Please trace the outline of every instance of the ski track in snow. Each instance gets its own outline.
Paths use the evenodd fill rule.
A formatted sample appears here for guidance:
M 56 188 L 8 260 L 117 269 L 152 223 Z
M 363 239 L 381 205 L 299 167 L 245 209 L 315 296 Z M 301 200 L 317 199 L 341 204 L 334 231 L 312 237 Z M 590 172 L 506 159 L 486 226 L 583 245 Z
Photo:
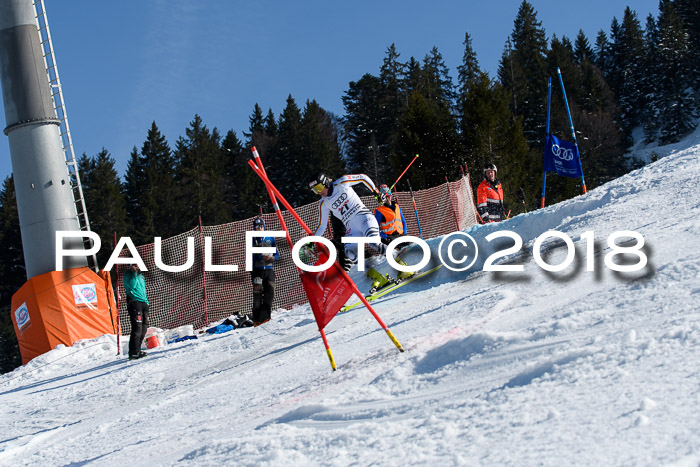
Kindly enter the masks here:
M 0 379 L 0 465 L 122 465 L 133 458 L 155 465 L 338 465 L 700 465 L 700 222 L 700 195 L 695 188 L 700 175 L 700 146 L 670 146 L 661 160 L 571 200 L 497 224 L 467 228 L 481 248 L 475 272 L 451 272 L 446 267 L 375 302 L 375 309 L 407 350 L 400 354 L 364 307 L 337 316 L 325 329 L 339 369 L 332 373 L 309 306 L 274 312 L 271 323 L 153 349 L 147 359 L 131 362 L 116 354 L 116 336 L 107 336 L 52 350 Z M 608 234 L 629 229 L 643 234 L 648 264 L 640 273 L 617 273 L 605 267 Z M 550 229 L 568 233 L 577 248 L 574 264 L 560 273 L 549 273 L 537 267 L 531 251 L 535 238 Z M 484 237 L 503 228 L 519 233 L 524 245 L 520 251 L 501 259 L 502 263 L 524 265 L 524 272 L 482 272 L 480 267 L 493 248 Z M 549 264 L 559 264 L 567 255 L 565 243 L 551 240 L 543 244 L 542 255 Z M 595 232 L 595 271 L 586 271 L 586 243 L 579 238 L 586 230 Z M 368 288 L 368 280 L 355 270 L 352 274 L 361 290 Z M 388 272 L 385 262 L 375 261 L 379 271 Z M 429 240 L 433 253 L 441 239 Z M 406 257 L 418 260 L 413 249 Z

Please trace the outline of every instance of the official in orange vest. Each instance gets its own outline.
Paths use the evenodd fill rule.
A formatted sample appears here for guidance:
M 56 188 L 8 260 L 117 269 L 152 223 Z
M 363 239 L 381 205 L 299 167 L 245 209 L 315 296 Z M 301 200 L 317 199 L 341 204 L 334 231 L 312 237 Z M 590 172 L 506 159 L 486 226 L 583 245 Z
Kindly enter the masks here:
M 484 171 L 485 178 L 477 188 L 477 209 L 484 223 L 495 222 L 499 222 L 505 219 L 505 211 L 503 202 L 504 198 L 502 186 L 501 182 L 496 178 L 497 168 L 494 164 L 490 163 L 485 166 Z
M 396 202 L 392 200 L 392 195 L 391 191 L 387 185 L 384 184 L 379 187 L 379 195 L 382 203 L 375 211 L 375 216 L 379 225 L 381 241 L 387 245 L 397 237 L 405 234 L 407 231 L 406 221 L 400 207 Z

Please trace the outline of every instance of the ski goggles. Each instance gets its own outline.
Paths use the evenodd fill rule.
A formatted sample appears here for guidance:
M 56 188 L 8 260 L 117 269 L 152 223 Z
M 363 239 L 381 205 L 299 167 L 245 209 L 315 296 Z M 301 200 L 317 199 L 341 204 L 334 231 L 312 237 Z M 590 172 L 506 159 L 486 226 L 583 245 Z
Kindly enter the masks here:
M 314 181 L 309 184 L 309 188 L 314 192 L 317 194 L 321 193 L 325 187 L 325 185 L 324 184 L 319 182 Z

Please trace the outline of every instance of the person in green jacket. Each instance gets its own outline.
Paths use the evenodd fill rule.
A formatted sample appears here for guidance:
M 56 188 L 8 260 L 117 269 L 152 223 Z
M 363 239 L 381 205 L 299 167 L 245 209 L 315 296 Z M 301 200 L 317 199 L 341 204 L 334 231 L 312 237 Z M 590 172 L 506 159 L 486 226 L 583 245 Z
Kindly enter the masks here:
M 148 354 L 140 350 L 148 327 L 148 321 L 149 305 L 146 292 L 145 279 L 137 264 L 132 264 L 129 270 L 124 273 L 123 282 L 127 299 L 127 309 L 130 317 L 131 333 L 129 344 L 129 359 L 132 360 L 144 357 Z

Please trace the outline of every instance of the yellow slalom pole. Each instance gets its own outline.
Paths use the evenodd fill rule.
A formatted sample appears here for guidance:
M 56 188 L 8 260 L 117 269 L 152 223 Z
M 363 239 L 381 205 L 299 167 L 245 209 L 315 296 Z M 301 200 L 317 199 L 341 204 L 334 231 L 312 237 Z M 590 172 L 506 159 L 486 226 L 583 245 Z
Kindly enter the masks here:
M 337 368 L 336 365 L 332 352 L 330 348 L 327 348 L 327 354 L 333 371 L 336 371 Z
M 404 350 L 401 345 L 361 292 L 359 290 L 356 285 L 338 263 L 333 264 L 339 272 L 343 275 L 355 294 L 363 303 L 378 323 L 386 332 L 389 337 L 399 350 L 403 352 Z M 267 187 L 288 210 L 306 232 L 310 235 L 312 232 L 278 190 L 269 180 L 262 169 L 256 165 L 254 161 L 249 160 L 248 164 L 261 179 Z M 336 367 L 323 329 L 319 329 L 333 369 L 335 371 Z
M 336 371 L 337 367 L 333 356 L 326 337 L 325 333 L 323 329 L 319 328 L 319 331 L 322 337 L 323 342 L 326 349 L 329 360 L 333 371 Z
M 399 342 L 393 334 L 389 328 L 386 328 L 386 332 L 389 337 L 391 340 L 393 342 L 400 352 L 404 352 L 404 350 Z

